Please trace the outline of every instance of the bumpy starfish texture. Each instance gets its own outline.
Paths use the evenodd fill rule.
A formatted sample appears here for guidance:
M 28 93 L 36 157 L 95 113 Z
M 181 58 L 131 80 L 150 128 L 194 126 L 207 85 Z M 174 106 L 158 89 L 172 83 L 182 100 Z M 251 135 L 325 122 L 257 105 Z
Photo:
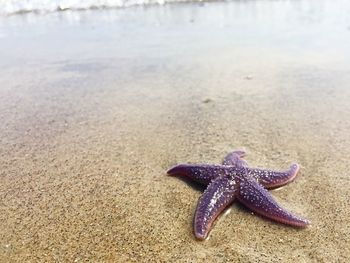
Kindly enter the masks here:
M 249 167 L 246 161 L 242 159 L 245 155 L 244 151 L 238 150 L 230 153 L 225 157 L 222 165 L 206 164 L 180 164 L 167 171 L 168 175 L 178 175 L 185 176 L 197 182 L 207 186 L 203 194 L 199 199 L 195 214 L 194 223 L 194 233 L 197 239 L 203 240 L 207 237 L 213 223 L 220 213 L 236 199 L 244 205 L 256 213 L 275 221 L 285 224 L 297 227 L 304 227 L 308 225 L 309 221 L 293 214 L 278 205 L 272 196 L 266 189 L 273 189 L 284 185 L 292 181 L 296 176 L 299 170 L 299 164 L 293 164 L 285 171 L 275 171 Z

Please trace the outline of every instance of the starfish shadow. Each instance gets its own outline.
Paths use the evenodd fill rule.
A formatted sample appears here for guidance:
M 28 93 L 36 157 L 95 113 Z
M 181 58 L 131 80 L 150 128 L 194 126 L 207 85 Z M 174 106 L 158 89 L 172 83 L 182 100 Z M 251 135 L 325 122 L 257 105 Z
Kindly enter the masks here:
M 239 210 L 243 211 L 252 216 L 256 216 L 262 220 L 267 222 L 271 225 L 275 225 L 278 226 L 282 228 L 284 224 L 282 223 L 276 224 L 276 221 L 268 217 L 262 215 L 258 213 L 254 212 L 239 202 L 234 202 L 231 206 L 235 205 L 236 206 L 240 209 Z M 298 227 L 294 227 L 296 228 L 290 228 L 291 230 L 296 231 L 302 231 L 305 229 Z
M 205 186 L 186 177 L 178 177 L 176 178 L 182 181 L 189 186 L 199 192 L 204 192 L 207 186 Z

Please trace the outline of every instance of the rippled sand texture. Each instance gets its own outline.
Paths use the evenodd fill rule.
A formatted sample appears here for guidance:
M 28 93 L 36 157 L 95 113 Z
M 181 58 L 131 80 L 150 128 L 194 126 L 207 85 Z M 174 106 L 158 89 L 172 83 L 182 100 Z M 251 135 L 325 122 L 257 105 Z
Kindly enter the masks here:
M 350 40 L 349 3 L 328 1 L 240 1 L 229 4 L 175 5 L 142 9 L 64 13 L 41 16 L 15 16 L 1 19 L 0 36 L 0 262 L 193 262 L 321 262 L 345 262 L 350 256 L 350 173 L 350 88 Z M 313 225 L 303 231 L 264 220 L 235 203 L 229 213 L 218 219 L 208 241 L 195 241 L 191 223 L 201 189 L 176 178 L 166 176 L 165 171 L 174 164 L 185 162 L 219 162 L 229 150 L 244 147 L 248 152 L 247 160 L 253 166 L 283 169 L 296 160 L 302 167 L 300 174 L 294 182 L 272 193 L 280 203 L 290 210 L 311 220 Z

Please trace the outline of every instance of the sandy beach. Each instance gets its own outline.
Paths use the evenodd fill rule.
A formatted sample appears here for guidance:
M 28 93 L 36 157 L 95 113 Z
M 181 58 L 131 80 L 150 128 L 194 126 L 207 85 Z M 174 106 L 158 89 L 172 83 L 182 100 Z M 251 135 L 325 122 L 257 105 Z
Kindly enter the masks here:
M 238 1 L 227 3 L 181 4 L 121 9 L 58 13 L 42 15 L 27 14 L 0 18 L 0 262 L 348 262 L 350 255 L 350 40 L 349 3 L 328 1 Z M 246 159 L 251 166 L 285 170 L 294 161 L 301 165 L 299 176 L 291 184 L 270 193 L 286 208 L 311 220 L 312 224 L 305 229 L 297 229 L 263 219 L 236 203 L 217 220 L 208 240 L 201 242 L 194 239 L 192 223 L 195 207 L 203 189 L 166 175 L 167 168 L 179 163 L 220 163 L 227 152 L 243 147 L 248 153 Z

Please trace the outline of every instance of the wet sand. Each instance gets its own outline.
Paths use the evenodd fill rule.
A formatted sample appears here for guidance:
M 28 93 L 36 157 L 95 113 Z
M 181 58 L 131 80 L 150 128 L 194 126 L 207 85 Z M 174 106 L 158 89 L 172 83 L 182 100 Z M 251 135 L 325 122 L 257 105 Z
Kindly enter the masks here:
M 287 1 L 246 1 L 229 4 L 179 5 L 106 11 L 64 13 L 39 16 L 16 16 L 1 20 L 0 33 L 0 135 L 0 262 L 311 262 L 347 262 L 350 256 L 350 117 L 350 57 L 349 4 L 329 1 Z M 235 203 L 229 212 L 218 219 L 207 241 L 201 242 L 194 240 L 192 225 L 194 210 L 202 189 L 166 175 L 166 170 L 176 163 L 199 162 L 219 163 L 228 151 L 243 147 L 248 151 L 247 160 L 252 166 L 284 169 L 292 162 L 298 162 L 302 168 L 295 181 L 272 193 L 284 207 L 311 220 L 313 225 L 302 230 L 284 226 L 258 217 Z

